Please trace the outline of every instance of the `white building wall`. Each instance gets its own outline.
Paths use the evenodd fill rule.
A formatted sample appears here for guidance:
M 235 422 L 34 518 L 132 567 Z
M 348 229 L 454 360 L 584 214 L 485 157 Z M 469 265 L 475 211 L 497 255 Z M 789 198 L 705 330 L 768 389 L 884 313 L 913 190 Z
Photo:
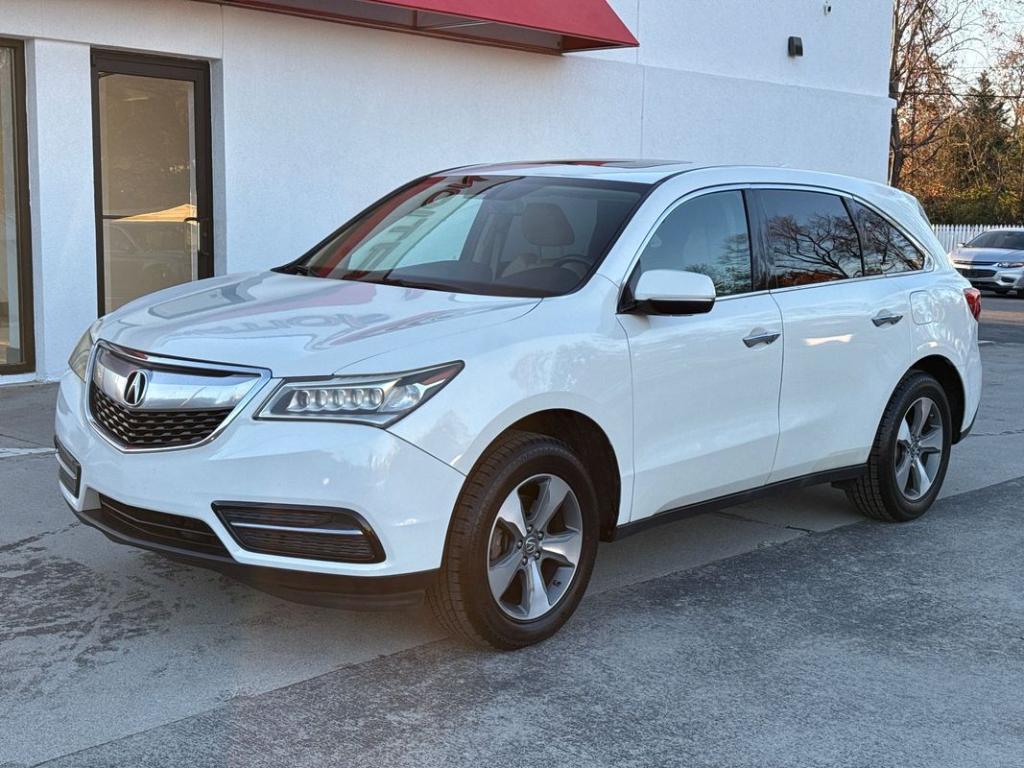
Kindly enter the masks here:
M 293 258 L 362 207 L 401 182 L 427 171 L 473 162 L 570 157 L 657 157 L 719 162 L 777 163 L 883 179 L 891 102 L 886 97 L 891 0 L 834 0 L 829 16 L 819 0 L 612 0 L 612 5 L 641 42 L 641 48 L 553 57 L 178 0 L 1 0 L 0 35 L 33 40 L 27 50 L 38 377 L 51 379 L 62 372 L 67 354 L 96 311 L 89 50 L 93 46 L 208 59 L 212 65 L 217 273 L 262 268 Z M 785 54 L 788 35 L 803 36 L 806 56 L 793 60 Z

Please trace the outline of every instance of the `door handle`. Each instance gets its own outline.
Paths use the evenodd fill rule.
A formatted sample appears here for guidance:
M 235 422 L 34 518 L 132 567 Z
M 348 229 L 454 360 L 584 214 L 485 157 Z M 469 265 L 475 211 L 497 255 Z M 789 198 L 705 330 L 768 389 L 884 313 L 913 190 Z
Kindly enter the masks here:
M 768 331 L 762 328 L 756 328 L 747 336 L 743 338 L 743 342 L 749 349 L 761 344 L 770 345 L 780 337 L 781 333 L 779 332 Z
M 872 318 L 872 321 L 876 327 L 881 327 L 885 325 L 895 325 L 902 319 L 903 315 L 891 313 L 889 310 L 881 310 L 876 316 Z

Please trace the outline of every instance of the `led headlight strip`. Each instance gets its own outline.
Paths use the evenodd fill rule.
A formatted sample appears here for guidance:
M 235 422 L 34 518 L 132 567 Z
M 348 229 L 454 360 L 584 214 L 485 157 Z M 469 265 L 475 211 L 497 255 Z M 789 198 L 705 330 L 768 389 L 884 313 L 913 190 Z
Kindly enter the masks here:
M 279 385 L 257 413 L 258 419 L 311 420 L 361 423 L 382 427 L 388 426 L 419 407 L 456 376 L 464 368 L 461 361 L 414 371 L 365 377 L 337 377 L 319 380 L 286 379 Z

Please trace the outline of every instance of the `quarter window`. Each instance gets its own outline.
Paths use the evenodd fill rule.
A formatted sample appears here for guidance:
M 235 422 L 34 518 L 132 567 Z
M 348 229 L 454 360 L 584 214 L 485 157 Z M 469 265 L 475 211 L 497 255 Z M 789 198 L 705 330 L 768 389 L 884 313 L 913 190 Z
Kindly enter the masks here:
M 924 264 L 924 258 L 920 251 L 898 230 L 877 213 L 854 201 L 850 201 L 849 206 L 861 238 L 863 253 L 865 275 L 881 275 L 920 270 Z
M 731 295 L 751 291 L 752 278 L 750 240 L 743 196 L 740 191 L 727 191 L 705 195 L 681 204 L 663 220 L 640 256 L 640 271 L 663 269 L 696 272 L 711 276 L 719 296 Z
M 767 190 L 759 193 L 766 217 L 768 247 L 773 267 L 773 286 L 779 288 L 821 283 L 851 278 L 862 274 L 862 265 L 860 247 L 857 232 L 841 199 L 831 194 L 793 190 Z

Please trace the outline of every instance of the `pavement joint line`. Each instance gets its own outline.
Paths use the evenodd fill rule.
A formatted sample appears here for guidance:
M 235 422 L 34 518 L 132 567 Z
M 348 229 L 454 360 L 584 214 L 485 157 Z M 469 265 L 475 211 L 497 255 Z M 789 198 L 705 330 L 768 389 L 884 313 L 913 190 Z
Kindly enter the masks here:
M 55 448 L 0 448 L 0 460 L 4 459 L 15 458 L 27 455 L 34 455 L 55 454 Z
M 805 528 L 797 526 L 787 525 L 783 528 L 790 530 L 802 532 L 808 534 L 812 534 L 816 532 L 813 529 Z
M 776 528 L 783 530 L 793 530 L 808 533 L 813 533 L 812 529 L 807 529 L 765 521 L 747 517 L 739 513 L 722 510 L 717 510 L 711 514 L 723 517 L 753 524 L 766 526 Z
M 46 447 L 46 444 L 41 444 L 37 443 L 33 440 L 2 432 L 0 432 L 0 438 L 6 438 L 23 442 L 28 443 L 32 445 L 37 445 L 41 447 Z

